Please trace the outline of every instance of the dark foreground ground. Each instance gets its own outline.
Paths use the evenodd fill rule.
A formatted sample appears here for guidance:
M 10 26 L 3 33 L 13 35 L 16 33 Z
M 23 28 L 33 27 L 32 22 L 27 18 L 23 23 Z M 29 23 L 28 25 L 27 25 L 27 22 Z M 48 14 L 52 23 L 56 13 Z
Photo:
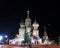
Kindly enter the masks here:
M 60 48 L 60 45 L 33 45 L 29 46 L 31 45 L 23 46 L 19 46 L 7 45 L 0 45 L 0 48 Z

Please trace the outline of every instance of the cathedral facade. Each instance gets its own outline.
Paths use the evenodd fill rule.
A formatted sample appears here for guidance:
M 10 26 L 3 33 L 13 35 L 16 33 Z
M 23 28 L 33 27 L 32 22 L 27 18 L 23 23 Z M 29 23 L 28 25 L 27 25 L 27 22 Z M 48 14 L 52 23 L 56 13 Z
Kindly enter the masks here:
M 49 44 L 50 46 L 51 42 L 50 42 L 46 31 L 46 27 L 44 27 L 44 34 L 42 38 L 39 37 L 39 28 L 38 30 L 39 25 L 36 20 L 36 18 L 33 24 L 32 25 L 31 20 L 29 14 L 29 9 L 27 12 L 27 16 L 25 20 L 25 22 L 23 22 L 23 19 L 20 23 L 19 34 L 17 35 L 18 36 L 13 39 L 9 40 L 9 44 L 18 45 L 22 45 L 23 43 L 26 44 L 31 44 L 36 45 L 37 44 L 44 45 Z

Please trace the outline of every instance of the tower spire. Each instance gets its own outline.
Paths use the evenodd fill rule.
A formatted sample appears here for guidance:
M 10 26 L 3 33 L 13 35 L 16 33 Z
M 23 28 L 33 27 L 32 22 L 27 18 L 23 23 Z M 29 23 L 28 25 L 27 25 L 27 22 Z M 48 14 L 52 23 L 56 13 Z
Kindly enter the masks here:
M 35 18 L 35 23 L 37 23 L 36 19 L 36 15 Z
M 25 27 L 25 25 L 23 21 L 23 17 L 22 15 L 22 19 L 20 23 L 20 27 Z
M 22 18 L 21 22 L 23 22 L 23 15 Z
M 23 21 L 23 17 L 22 15 L 20 24 L 25 23 Z
M 44 25 L 44 36 L 47 36 L 46 27 Z
M 27 10 L 27 16 L 29 19 L 29 12 L 31 11 Z
M 44 25 L 44 30 L 46 33 L 46 27 Z

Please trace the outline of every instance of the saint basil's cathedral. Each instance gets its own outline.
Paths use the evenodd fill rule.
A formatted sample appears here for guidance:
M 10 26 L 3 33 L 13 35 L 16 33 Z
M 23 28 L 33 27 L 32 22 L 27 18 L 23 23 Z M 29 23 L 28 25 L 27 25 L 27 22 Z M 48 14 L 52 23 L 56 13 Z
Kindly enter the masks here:
M 44 25 L 44 33 L 42 38 L 39 37 L 39 31 L 38 26 L 39 28 L 39 23 L 37 23 L 36 18 L 33 23 L 34 24 L 31 24 L 31 20 L 29 14 L 30 11 L 28 9 L 27 14 L 27 16 L 25 20 L 25 22 L 23 22 L 23 19 L 20 23 L 19 34 L 15 36 L 18 36 L 13 39 L 10 39 L 9 42 L 9 44 L 14 45 L 19 45 L 28 44 L 37 45 L 35 44 L 44 45 L 48 45 L 46 44 L 50 45 L 51 43 L 51 42 L 48 37 L 46 30 L 46 27 Z

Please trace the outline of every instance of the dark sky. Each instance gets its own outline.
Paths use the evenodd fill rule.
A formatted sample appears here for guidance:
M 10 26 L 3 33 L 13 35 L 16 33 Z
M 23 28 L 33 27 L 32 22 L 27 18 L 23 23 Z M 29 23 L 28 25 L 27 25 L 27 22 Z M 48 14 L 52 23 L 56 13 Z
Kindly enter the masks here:
M 35 1 L 30 0 L 26 1 L 27 0 L 19 0 L 21 1 L 17 0 L 7 0 L 9 1 L 5 0 L 1 0 L 0 3 L 0 34 L 6 34 L 10 36 L 11 37 L 9 38 L 14 37 L 14 36 L 17 32 L 18 34 L 19 24 L 23 15 L 24 20 L 26 17 L 26 12 L 29 8 L 30 12 L 30 17 L 33 23 L 34 21 L 35 15 L 37 20 L 37 21 L 40 25 L 39 29 L 40 31 L 40 35 L 42 38 L 43 31 L 43 27 L 44 25 L 47 26 L 47 32 L 50 38 L 54 39 L 58 36 L 60 35 L 58 31 L 57 33 L 57 24 L 55 23 L 57 23 L 56 19 L 57 21 L 56 16 L 56 0 L 52 1 L 52 0 L 47 1 L 49 0 L 39 0 L 41 1 L 35 0 L 37 1 L 33 0 Z M 47 25 L 50 24 L 49 26 Z

